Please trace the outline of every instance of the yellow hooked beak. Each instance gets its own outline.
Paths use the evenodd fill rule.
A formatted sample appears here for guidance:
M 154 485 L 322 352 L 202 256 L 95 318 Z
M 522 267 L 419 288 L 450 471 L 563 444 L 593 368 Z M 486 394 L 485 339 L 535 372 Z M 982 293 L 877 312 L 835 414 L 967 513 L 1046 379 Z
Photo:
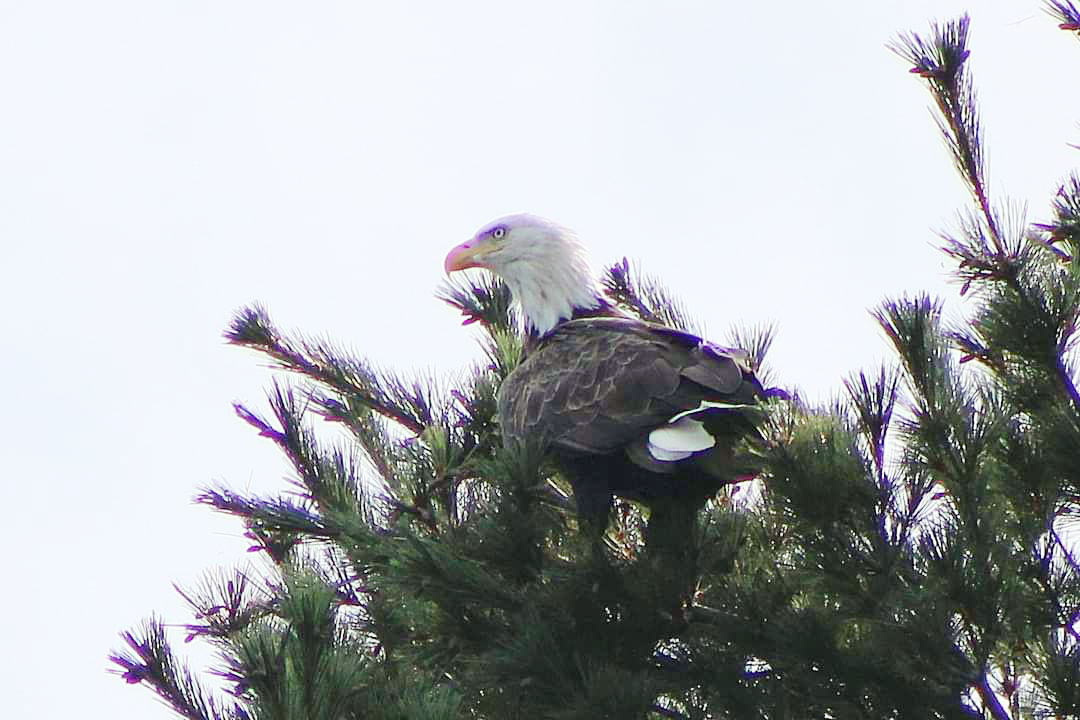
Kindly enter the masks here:
M 446 257 L 444 268 L 447 273 L 474 267 L 488 267 L 481 259 L 487 248 L 485 244 L 473 238 L 453 248 Z

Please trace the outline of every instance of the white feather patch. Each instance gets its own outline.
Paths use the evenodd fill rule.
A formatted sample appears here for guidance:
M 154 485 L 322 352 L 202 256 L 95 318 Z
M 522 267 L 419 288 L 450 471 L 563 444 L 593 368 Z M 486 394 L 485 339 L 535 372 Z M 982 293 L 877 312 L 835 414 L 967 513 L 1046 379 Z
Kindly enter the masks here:
M 751 409 L 756 409 L 756 406 L 746 404 L 728 403 L 703 400 L 698 407 L 678 413 L 667 422 L 671 423 L 675 423 L 686 418 L 691 417 L 699 413 L 707 411 L 711 409 L 728 410 Z
M 650 455 L 657 460 L 665 462 L 673 462 L 690 457 L 693 453 L 709 449 L 715 445 L 715 439 L 705 430 L 702 422 L 686 417 L 684 412 L 665 425 L 650 432 L 647 444 Z

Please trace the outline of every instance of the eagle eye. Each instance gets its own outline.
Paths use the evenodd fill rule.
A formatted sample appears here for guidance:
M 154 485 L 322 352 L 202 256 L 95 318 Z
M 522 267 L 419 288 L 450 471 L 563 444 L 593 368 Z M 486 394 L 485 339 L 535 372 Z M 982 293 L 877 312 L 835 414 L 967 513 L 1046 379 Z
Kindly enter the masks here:
M 503 226 L 498 226 L 491 231 L 491 237 L 496 240 L 502 239 L 506 234 L 506 228 Z

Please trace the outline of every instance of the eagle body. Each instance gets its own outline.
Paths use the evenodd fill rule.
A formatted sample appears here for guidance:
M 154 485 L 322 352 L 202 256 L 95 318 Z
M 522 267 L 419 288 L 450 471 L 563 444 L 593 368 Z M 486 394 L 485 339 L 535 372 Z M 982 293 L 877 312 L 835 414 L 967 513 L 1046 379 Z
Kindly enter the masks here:
M 733 449 L 742 437 L 756 435 L 757 403 L 766 395 L 745 351 L 720 347 L 687 332 L 630 317 L 606 301 L 590 272 L 577 236 L 561 226 L 531 215 L 514 215 L 496 220 L 446 256 L 447 272 L 473 267 L 486 268 L 507 282 L 523 316 L 527 339 L 523 361 L 504 380 L 498 392 L 498 420 L 505 445 L 515 445 L 529 441 L 546 443 L 574 491 L 580 515 L 605 519 L 613 494 L 651 503 L 670 498 L 687 498 L 696 506 L 724 484 L 738 480 Z
M 498 418 L 505 443 L 516 444 L 533 437 L 547 443 L 573 486 L 580 510 L 587 515 L 603 512 L 614 495 L 646 501 L 674 495 L 714 493 L 718 486 L 735 478 L 731 449 L 740 437 L 754 432 L 753 406 L 764 393 L 743 353 L 711 345 L 692 334 L 626 317 L 589 317 L 564 321 L 537 342 L 517 368 L 503 382 L 498 393 Z

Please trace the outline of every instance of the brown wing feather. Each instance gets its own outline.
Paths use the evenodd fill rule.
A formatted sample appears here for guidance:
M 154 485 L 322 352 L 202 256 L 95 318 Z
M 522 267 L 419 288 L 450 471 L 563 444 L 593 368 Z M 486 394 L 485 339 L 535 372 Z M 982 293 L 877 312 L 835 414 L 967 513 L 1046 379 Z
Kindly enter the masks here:
M 637 441 L 681 411 L 697 408 L 702 400 L 749 402 L 761 390 L 742 355 L 705 344 L 696 336 L 634 320 L 619 318 L 589 318 L 566 322 L 541 342 L 505 380 L 499 392 L 499 418 L 505 440 L 510 441 L 541 435 L 561 450 L 577 453 L 609 453 Z

